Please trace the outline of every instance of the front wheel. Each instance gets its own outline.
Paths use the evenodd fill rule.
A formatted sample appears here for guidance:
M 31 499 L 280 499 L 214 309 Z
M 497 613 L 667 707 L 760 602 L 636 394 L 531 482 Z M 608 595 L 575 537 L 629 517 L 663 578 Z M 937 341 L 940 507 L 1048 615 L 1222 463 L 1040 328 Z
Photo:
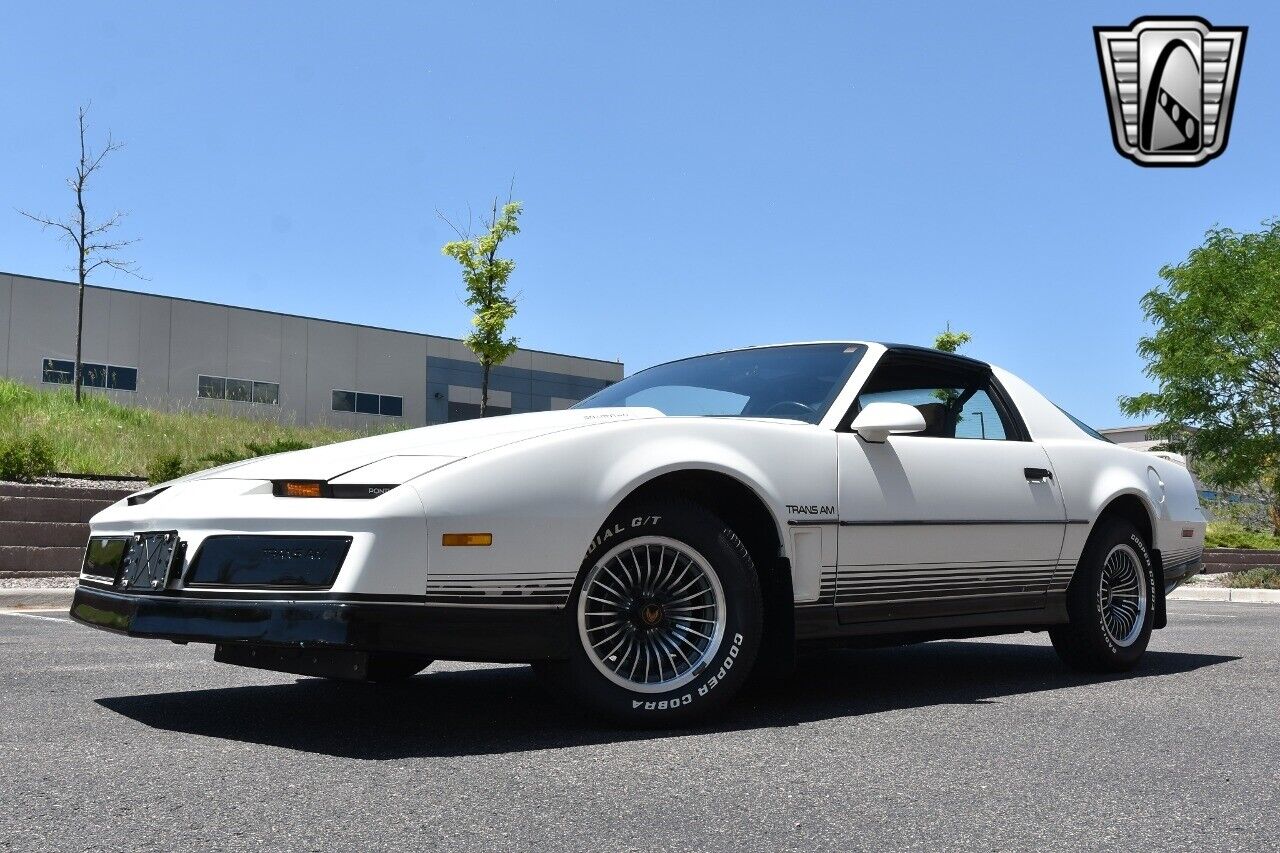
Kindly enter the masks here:
M 572 633 L 570 658 L 538 669 L 594 711 L 627 724 L 652 726 L 684 724 L 718 709 L 738 692 L 755 662 L 762 632 L 762 607 L 759 581 L 752 558 L 735 532 L 706 509 L 693 503 L 673 500 L 648 502 L 625 508 L 605 523 L 584 560 L 566 615 L 566 629 Z
M 1067 592 L 1068 624 L 1049 629 L 1053 646 L 1063 661 L 1074 668 L 1097 672 L 1121 672 L 1131 669 L 1143 655 L 1150 639 L 1153 622 L 1155 594 L 1152 562 L 1146 543 L 1133 525 L 1127 521 L 1112 519 L 1102 523 L 1087 545 Z

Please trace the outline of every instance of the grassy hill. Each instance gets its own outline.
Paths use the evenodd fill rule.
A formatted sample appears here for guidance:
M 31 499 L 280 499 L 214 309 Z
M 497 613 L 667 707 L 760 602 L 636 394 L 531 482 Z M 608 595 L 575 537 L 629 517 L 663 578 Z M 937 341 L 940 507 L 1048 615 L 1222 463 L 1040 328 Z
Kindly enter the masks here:
M 88 392 L 78 407 L 69 389 L 40 390 L 6 379 L 0 379 L 0 444 L 7 445 L 43 437 L 52 453 L 54 469 L 60 472 L 112 475 L 154 476 L 158 473 L 173 475 L 176 470 L 195 470 L 223 462 L 278 450 L 321 445 L 358 437 L 362 433 L 326 426 L 302 427 L 261 420 L 190 411 L 164 412 L 119 405 L 94 392 Z

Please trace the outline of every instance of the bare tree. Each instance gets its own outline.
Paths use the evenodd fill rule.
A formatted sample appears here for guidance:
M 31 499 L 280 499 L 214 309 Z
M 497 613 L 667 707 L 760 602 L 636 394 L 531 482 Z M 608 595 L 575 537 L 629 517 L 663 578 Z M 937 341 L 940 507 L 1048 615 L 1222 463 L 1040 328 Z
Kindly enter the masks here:
M 86 118 L 89 106 L 81 106 L 78 111 L 80 158 L 74 175 L 66 180 L 76 197 L 76 208 L 72 216 L 64 220 L 57 220 L 23 210 L 17 212 L 40 224 L 42 229 L 53 228 L 59 231 L 59 237 L 67 242 L 77 253 L 78 291 L 74 380 L 75 401 L 80 403 L 83 376 L 82 363 L 82 345 L 85 290 L 87 276 L 99 267 L 105 266 L 141 278 L 134 262 L 118 258 L 115 254 L 138 239 L 120 240 L 109 236 L 126 215 L 119 211 L 97 224 L 89 222 L 86 210 L 85 193 L 90 179 L 101 166 L 108 154 L 123 147 L 123 143 L 113 141 L 109 131 L 105 147 L 95 154 L 86 144 Z

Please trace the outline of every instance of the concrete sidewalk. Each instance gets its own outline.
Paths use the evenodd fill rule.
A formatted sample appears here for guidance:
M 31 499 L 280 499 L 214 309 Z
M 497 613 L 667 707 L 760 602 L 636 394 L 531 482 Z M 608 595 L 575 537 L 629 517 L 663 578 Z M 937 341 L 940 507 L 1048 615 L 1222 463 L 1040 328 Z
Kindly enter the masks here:
M 1234 602 L 1238 603 L 1280 603 L 1280 590 L 1242 588 L 1183 586 L 1169 595 L 1169 600 Z

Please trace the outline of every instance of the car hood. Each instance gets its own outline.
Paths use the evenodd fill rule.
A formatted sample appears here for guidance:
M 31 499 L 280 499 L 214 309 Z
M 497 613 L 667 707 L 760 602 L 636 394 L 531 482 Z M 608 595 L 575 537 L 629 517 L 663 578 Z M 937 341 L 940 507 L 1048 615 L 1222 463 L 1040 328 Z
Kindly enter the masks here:
M 391 457 L 426 457 L 421 460 L 405 459 L 402 467 L 411 477 L 451 460 L 463 458 L 518 442 L 566 430 L 588 428 L 625 420 L 664 417 L 660 410 L 640 407 L 618 407 L 567 410 L 510 415 L 457 422 L 395 432 L 313 448 L 251 459 L 192 474 L 174 482 L 219 478 L 270 480 L 331 480 L 343 474 Z

